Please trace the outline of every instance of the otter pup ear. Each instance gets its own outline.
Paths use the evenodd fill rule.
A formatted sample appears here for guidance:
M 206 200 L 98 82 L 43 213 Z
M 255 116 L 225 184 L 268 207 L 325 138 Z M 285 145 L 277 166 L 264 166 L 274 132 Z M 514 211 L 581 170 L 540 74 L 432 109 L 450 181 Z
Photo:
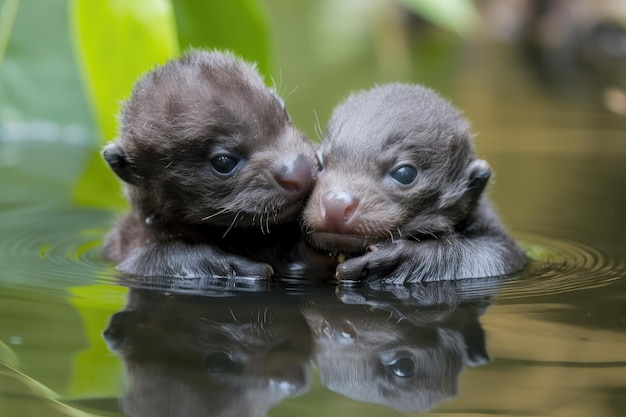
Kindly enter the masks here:
M 466 198 L 473 202 L 477 201 L 484 190 L 491 175 L 492 171 L 490 165 L 484 160 L 475 160 L 470 163 L 466 169 L 466 177 L 468 181 L 468 184 L 466 192 Z
M 117 143 L 111 143 L 106 145 L 102 152 L 104 158 L 118 177 L 129 184 L 138 185 L 139 180 L 139 176 L 134 172 L 134 168 L 127 153 Z

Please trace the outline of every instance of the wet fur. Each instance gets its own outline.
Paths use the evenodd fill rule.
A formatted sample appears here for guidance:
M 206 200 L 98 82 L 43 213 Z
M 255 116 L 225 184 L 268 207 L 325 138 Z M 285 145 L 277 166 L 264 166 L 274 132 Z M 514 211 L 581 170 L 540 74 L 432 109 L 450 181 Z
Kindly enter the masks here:
M 380 279 L 386 282 L 397 283 L 496 276 L 512 273 L 522 268 L 526 260 L 525 254 L 507 234 L 483 191 L 491 174 L 489 164 L 475 157 L 468 123 L 457 110 L 433 91 L 417 85 L 390 84 L 355 94 L 335 109 L 318 152 L 320 170 L 315 188 L 304 210 L 303 225 L 308 239 L 318 248 L 335 254 L 346 253 L 349 259 L 337 266 L 337 278 L 346 282 L 367 279 Z M 358 207 L 343 233 L 337 234 L 328 229 L 322 204 L 324 193 L 341 192 L 345 190 L 358 199 Z M 417 178 L 409 185 L 398 184 L 390 175 L 394 168 L 408 162 L 417 168 Z
M 103 255 L 117 263 L 117 269 L 126 273 L 145 276 L 201 277 L 212 276 L 268 278 L 279 265 L 269 265 L 275 260 L 287 259 L 300 240 L 298 217 L 305 194 L 294 195 L 277 184 L 276 177 L 298 154 L 314 163 L 312 145 L 291 123 L 282 102 L 274 92 L 267 88 L 255 67 L 228 53 L 199 51 L 190 51 L 181 58 L 172 61 L 148 73 L 137 82 L 121 113 L 119 137 L 103 149 L 103 156 L 112 169 L 123 182 L 132 211 L 121 219 L 104 240 Z M 221 175 L 210 167 L 210 160 L 222 154 L 235 155 L 240 161 L 231 175 Z

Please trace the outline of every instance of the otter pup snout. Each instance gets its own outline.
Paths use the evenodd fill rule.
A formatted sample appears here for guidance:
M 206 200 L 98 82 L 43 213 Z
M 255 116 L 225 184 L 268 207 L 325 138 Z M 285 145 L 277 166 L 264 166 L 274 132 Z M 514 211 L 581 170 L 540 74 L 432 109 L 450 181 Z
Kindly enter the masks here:
M 341 190 L 337 191 L 331 191 L 324 193 L 321 197 L 320 213 L 323 217 L 323 223 L 322 228 L 329 232 L 346 234 L 350 233 L 350 225 L 359 206 L 359 201 L 354 192 L 350 190 Z
M 284 161 L 278 170 L 274 177 L 279 186 L 287 193 L 292 195 L 295 200 L 299 199 L 308 193 L 313 181 L 313 169 L 309 158 L 302 154 L 293 155 Z

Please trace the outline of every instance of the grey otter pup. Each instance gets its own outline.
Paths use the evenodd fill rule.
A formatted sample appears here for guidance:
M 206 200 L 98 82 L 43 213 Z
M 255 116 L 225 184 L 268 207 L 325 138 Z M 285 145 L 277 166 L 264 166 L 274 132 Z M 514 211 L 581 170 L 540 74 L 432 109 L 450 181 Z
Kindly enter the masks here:
M 483 192 L 491 173 L 490 164 L 475 157 L 468 123 L 456 109 L 432 90 L 417 85 L 389 84 L 355 94 L 335 109 L 317 154 L 319 169 L 318 180 L 303 213 L 303 226 L 308 239 L 318 249 L 339 255 L 339 261 L 349 258 L 337 266 L 336 274 L 340 280 L 351 281 L 377 277 L 387 282 L 397 283 L 495 276 L 511 273 L 522 268 L 526 260 L 525 254 L 507 234 Z
M 268 278 L 274 270 L 268 263 L 282 253 L 283 248 L 273 244 L 279 240 L 286 245 L 299 238 L 298 215 L 312 184 L 314 159 L 312 146 L 306 138 L 290 121 L 281 99 L 265 85 L 255 67 L 228 53 L 200 51 L 192 51 L 149 72 L 136 83 L 131 96 L 122 109 L 119 137 L 103 149 L 103 157 L 123 183 L 132 211 L 121 219 L 105 239 L 103 250 L 105 256 L 117 262 L 118 270 L 135 275 L 178 277 L 235 276 Z

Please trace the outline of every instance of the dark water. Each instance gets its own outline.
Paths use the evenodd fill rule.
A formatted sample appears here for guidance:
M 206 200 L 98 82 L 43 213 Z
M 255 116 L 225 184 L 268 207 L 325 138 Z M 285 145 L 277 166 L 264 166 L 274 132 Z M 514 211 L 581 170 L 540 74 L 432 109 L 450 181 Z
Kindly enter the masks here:
M 263 286 L 215 281 L 199 292 L 173 281 L 154 285 L 118 280 L 112 268 L 99 258 L 99 244 L 117 213 L 76 204 L 75 187 L 96 147 L 41 139 L 41 126 L 32 128 L 19 141 L 6 134 L 0 145 L 0 416 L 181 416 L 204 415 L 239 416 L 382 416 L 431 411 L 435 415 L 626 416 L 626 121 L 601 107 L 602 86 L 586 87 L 572 84 L 549 92 L 531 74 L 506 68 L 487 72 L 482 63 L 454 77 L 446 92 L 473 122 L 479 154 L 490 162 L 496 174 L 490 193 L 504 221 L 535 259 L 524 271 L 507 279 L 480 280 L 407 287 L 318 287 L 291 282 Z M 296 111 L 296 122 L 312 133 L 314 115 Z M 297 110 L 316 94 L 304 92 L 291 98 Z M 332 104 L 339 100 L 328 87 L 324 100 Z M 331 107 L 319 103 L 322 125 Z

